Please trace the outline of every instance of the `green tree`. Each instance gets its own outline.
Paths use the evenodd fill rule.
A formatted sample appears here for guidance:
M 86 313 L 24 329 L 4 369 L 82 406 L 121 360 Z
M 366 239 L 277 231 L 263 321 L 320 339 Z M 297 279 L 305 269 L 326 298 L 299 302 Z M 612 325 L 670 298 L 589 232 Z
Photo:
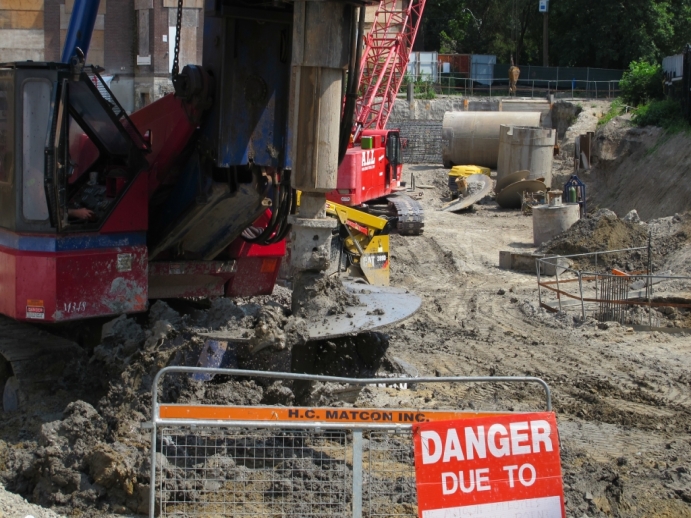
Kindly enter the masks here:
M 663 80 L 662 70 L 660 64 L 652 64 L 645 61 L 634 61 L 630 63 L 628 70 L 624 72 L 620 85 L 623 101 L 628 104 L 636 106 L 652 100 L 663 98 L 662 78 Z
M 554 66 L 583 66 L 607 68 L 626 68 L 630 62 L 644 60 L 658 63 L 664 56 L 678 53 L 686 43 L 691 42 L 691 0 L 550 0 L 550 64 Z M 496 54 L 499 62 L 508 62 L 511 55 L 515 55 L 518 64 L 542 64 L 542 16 L 538 11 L 538 0 L 428 0 L 423 18 L 423 25 L 419 38 L 423 48 L 417 49 L 476 54 Z
M 668 1 L 642 0 L 631 0 L 614 2 L 598 0 L 557 0 L 553 3 L 550 19 L 550 29 L 551 57 L 553 63 L 563 66 L 588 66 L 610 68 L 625 68 L 632 60 L 656 60 L 669 50 L 674 39 L 674 31 L 672 21 L 672 4 Z
M 512 55 L 516 57 L 518 63 L 522 63 L 524 54 L 535 51 L 535 46 L 532 42 L 531 30 L 540 17 L 534 0 L 514 0 L 510 2 L 503 0 L 427 0 L 422 29 L 425 50 L 439 50 L 444 53 L 451 52 L 473 54 L 496 54 L 500 61 L 508 62 Z

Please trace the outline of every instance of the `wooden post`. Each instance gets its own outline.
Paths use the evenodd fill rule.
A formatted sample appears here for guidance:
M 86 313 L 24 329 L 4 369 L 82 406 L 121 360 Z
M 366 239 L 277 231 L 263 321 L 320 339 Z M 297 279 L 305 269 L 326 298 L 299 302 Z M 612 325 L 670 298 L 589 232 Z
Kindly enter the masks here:
M 548 17 L 549 15 L 546 11 L 543 16 L 544 16 L 543 23 L 543 66 L 548 68 L 549 64 L 548 39 Z

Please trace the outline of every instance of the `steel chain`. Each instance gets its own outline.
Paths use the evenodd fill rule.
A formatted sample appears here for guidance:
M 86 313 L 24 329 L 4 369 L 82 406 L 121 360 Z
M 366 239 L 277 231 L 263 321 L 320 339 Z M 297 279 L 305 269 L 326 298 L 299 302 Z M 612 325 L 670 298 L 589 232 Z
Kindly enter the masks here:
M 178 0 L 175 41 L 174 58 L 172 71 L 172 75 L 173 79 L 179 74 L 179 55 L 182 20 L 183 4 L 183 0 Z

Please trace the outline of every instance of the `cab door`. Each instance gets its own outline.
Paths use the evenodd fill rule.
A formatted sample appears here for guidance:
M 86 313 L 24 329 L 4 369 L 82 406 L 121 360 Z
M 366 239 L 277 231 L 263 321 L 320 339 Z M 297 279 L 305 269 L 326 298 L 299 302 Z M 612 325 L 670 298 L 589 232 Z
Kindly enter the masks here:
M 387 192 L 391 187 L 391 181 L 398 181 L 398 168 L 401 161 L 401 152 L 400 133 L 397 131 L 392 131 L 387 134 L 386 151 L 386 155 L 387 163 L 385 176 L 386 178 L 386 186 Z

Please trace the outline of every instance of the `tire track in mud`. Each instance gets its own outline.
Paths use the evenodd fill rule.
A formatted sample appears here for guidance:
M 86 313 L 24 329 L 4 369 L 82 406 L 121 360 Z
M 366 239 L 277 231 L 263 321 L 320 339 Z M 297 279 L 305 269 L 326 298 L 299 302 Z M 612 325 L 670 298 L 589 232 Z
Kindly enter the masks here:
M 646 429 L 656 429 L 660 417 L 671 417 L 680 413 L 687 419 L 690 415 L 688 405 L 683 404 L 688 398 L 678 389 L 672 392 L 675 400 L 670 400 L 659 393 L 657 384 L 651 386 L 647 381 L 642 387 L 636 375 L 627 381 L 633 381 L 632 386 L 625 390 L 609 381 L 609 377 L 616 376 L 618 369 L 607 371 L 598 368 L 592 375 L 584 376 L 578 366 L 583 364 L 598 365 L 597 355 L 590 355 L 587 347 L 579 347 L 572 352 L 567 348 L 563 348 L 561 352 L 555 351 L 558 362 L 550 361 L 550 354 L 542 356 L 539 369 L 544 373 L 557 373 L 566 369 L 571 370 L 563 377 L 568 383 L 554 383 L 559 390 L 555 399 L 558 409 L 576 415 L 583 416 L 584 409 L 604 422 L 626 426 L 635 426 Z M 515 331 L 507 331 L 512 335 L 526 337 L 520 332 L 531 331 L 519 325 L 530 322 L 526 317 L 514 319 L 508 317 L 513 316 L 511 311 L 504 313 L 509 324 L 499 324 L 505 331 L 510 328 Z M 494 318 L 493 306 L 480 304 L 482 317 Z M 677 427 L 679 432 L 683 432 L 686 427 L 683 423 Z M 548 331 L 543 333 L 543 340 L 547 343 L 552 341 L 544 339 Z M 625 365 L 621 363 L 622 371 L 626 371 Z M 549 381 L 553 376 L 543 375 Z M 594 393 L 590 390 L 594 387 L 599 389 Z M 569 369 L 569 364 L 574 365 Z
M 448 324 L 447 314 L 457 315 L 457 311 L 461 306 L 461 299 L 458 295 L 457 290 L 464 290 L 465 279 L 461 276 L 451 251 L 444 250 L 433 237 L 425 235 L 409 238 L 395 235 L 393 241 L 394 256 L 393 261 L 401 261 L 399 267 L 400 271 L 392 275 L 394 284 L 399 285 L 404 284 L 423 299 L 421 309 L 414 318 L 419 321 L 423 317 L 439 324 Z M 439 286 L 448 286 L 445 290 L 438 289 Z
M 404 324 L 392 327 L 392 352 L 420 369 L 423 374 L 489 375 L 533 375 L 541 377 L 551 386 L 560 428 L 568 516 L 665 517 L 691 516 L 691 473 L 684 482 L 691 459 L 691 374 L 689 337 L 627 332 L 626 327 L 611 325 L 600 326 L 597 322 L 575 323 L 570 315 L 554 315 L 538 311 L 536 277 L 497 269 L 498 250 L 527 250 L 532 238 L 530 219 L 480 206 L 474 214 L 434 213 L 426 225 L 424 240 L 395 236 L 394 253 L 405 274 L 393 273 L 395 284 L 406 286 L 424 298 L 421 310 Z M 533 410 L 541 408 L 543 396 L 536 388 L 513 386 L 476 386 L 441 388 L 425 391 L 424 404 L 482 410 Z M 419 183 L 441 185 L 432 169 L 428 176 L 416 170 Z M 426 191 L 423 203 L 429 203 L 429 196 L 441 197 L 442 189 L 434 192 Z M 405 402 L 406 394 L 398 393 L 398 401 Z

